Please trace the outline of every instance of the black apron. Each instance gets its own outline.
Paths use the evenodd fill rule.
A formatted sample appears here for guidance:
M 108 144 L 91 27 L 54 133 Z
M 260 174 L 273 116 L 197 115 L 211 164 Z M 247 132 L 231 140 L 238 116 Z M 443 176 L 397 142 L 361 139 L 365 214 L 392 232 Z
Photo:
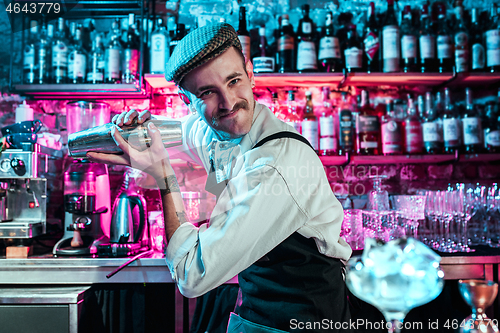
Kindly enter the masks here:
M 321 328 L 314 330 L 305 330 L 309 332 L 348 332 L 348 330 L 336 330 L 343 323 L 348 323 L 350 318 L 347 300 L 347 290 L 342 276 L 343 264 L 339 259 L 328 257 L 319 253 L 314 240 L 306 238 L 295 232 L 262 258 L 245 270 L 238 274 L 239 288 L 235 285 L 224 285 L 209 292 L 198 299 L 190 332 L 222 333 L 227 325 L 229 314 L 221 310 L 214 295 L 220 294 L 219 288 L 223 288 L 225 295 L 231 294 L 236 304 L 235 311 L 242 318 L 254 323 L 287 331 L 299 332 L 302 325 L 321 323 Z M 298 134 L 284 131 L 271 135 L 258 142 L 252 149 L 259 147 L 271 140 L 282 138 L 291 138 L 299 140 L 312 147 L 305 137 Z M 229 181 L 217 183 L 215 179 L 214 165 L 207 179 L 206 189 L 218 197 Z M 210 318 L 196 316 L 203 313 L 207 316 L 206 307 L 214 309 Z M 212 322 L 212 325 L 202 325 L 203 322 L 208 323 Z M 239 290 L 238 303 L 235 298 Z M 227 298 L 231 303 L 231 297 Z

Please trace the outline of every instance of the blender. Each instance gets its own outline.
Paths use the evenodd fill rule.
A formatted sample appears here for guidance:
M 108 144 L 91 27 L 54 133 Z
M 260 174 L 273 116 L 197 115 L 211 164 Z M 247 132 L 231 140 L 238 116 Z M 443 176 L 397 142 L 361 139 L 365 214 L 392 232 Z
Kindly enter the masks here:
M 86 160 L 75 160 L 69 167 L 64 175 L 64 207 L 65 211 L 64 226 L 65 226 L 63 238 L 57 242 L 53 249 L 53 255 L 93 255 L 97 253 L 97 247 L 99 244 L 109 242 L 109 238 L 104 231 L 109 231 L 109 223 L 105 222 L 102 216 L 108 212 L 109 203 L 110 199 L 109 194 L 109 184 L 107 166 L 103 164 L 96 163 L 92 163 Z

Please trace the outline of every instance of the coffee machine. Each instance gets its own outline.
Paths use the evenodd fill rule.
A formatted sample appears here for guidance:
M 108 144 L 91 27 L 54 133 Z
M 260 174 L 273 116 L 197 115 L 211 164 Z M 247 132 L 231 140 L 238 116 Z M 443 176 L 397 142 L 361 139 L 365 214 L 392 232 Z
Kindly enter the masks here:
M 44 175 L 48 173 L 50 168 L 55 165 L 54 160 L 63 159 L 62 151 L 30 143 L 22 143 L 20 149 L 8 148 L 0 153 L 0 239 L 29 239 L 46 234 L 47 180 Z
M 54 256 L 77 255 L 96 255 L 98 244 L 109 242 L 110 206 L 110 192 L 108 172 L 106 164 L 94 163 L 84 160 L 74 160 L 64 173 L 64 208 L 65 212 L 64 225 L 64 234 L 61 240 L 56 243 L 53 249 Z

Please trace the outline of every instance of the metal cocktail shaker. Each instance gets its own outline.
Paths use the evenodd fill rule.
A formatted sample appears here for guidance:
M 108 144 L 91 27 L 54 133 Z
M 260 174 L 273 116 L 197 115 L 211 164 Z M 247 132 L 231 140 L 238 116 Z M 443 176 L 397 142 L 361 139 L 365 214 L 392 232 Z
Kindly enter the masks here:
M 77 158 L 82 158 L 86 157 L 87 152 L 94 152 L 114 154 L 122 154 L 123 152 L 116 144 L 111 135 L 111 129 L 117 125 L 111 123 L 106 124 L 70 134 L 68 138 L 68 147 L 70 156 Z M 149 122 L 153 122 L 161 134 L 163 144 L 166 148 L 176 146 L 182 144 L 182 129 L 180 121 L 170 120 L 161 120 L 151 119 L 139 125 L 117 127 L 123 138 L 134 148 L 141 151 L 146 149 L 150 146 L 151 140 L 149 136 L 147 127 Z

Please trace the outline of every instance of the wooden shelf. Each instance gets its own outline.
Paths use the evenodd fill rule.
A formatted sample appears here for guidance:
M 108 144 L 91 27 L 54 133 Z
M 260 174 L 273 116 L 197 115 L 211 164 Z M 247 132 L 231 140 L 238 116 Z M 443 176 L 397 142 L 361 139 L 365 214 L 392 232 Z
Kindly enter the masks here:
M 373 156 L 352 156 L 349 161 L 345 156 L 320 156 L 320 159 L 325 166 L 337 166 L 350 164 L 353 165 L 373 165 L 396 164 L 432 164 L 451 163 L 455 162 L 455 155 L 443 154 L 441 155 L 403 155 L 385 156 L 381 155 Z M 457 162 L 483 162 L 500 161 L 500 154 L 460 154 Z
M 453 78 L 452 73 L 356 73 L 349 73 L 342 85 L 365 86 L 427 86 L 432 87 L 441 85 Z M 255 74 L 256 86 L 291 87 L 332 86 L 337 86 L 344 78 L 342 73 L 307 73 L 303 74 L 295 73 L 270 73 L 266 74 Z M 460 73 L 449 83 L 455 85 L 488 85 L 500 83 L 500 73 L 478 73 L 464 74 Z M 163 74 L 145 74 L 145 79 L 152 88 L 173 88 L 176 86 L 171 82 L 167 82 Z

